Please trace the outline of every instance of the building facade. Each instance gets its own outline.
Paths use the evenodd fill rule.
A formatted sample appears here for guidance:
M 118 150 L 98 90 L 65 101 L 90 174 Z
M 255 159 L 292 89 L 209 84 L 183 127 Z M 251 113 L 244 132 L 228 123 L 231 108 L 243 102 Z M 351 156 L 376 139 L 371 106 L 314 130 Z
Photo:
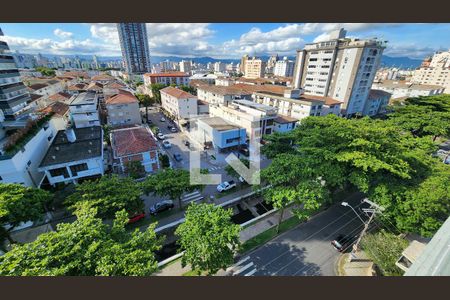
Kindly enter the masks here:
M 160 84 L 169 85 L 174 84 L 178 86 L 183 85 L 189 85 L 189 74 L 187 74 L 183 72 L 170 72 L 164 73 L 150 73 L 144 74 L 144 83 L 146 88 L 149 89 L 150 84 L 156 84 L 156 83 Z
M 177 88 L 171 87 L 167 87 L 160 90 L 161 96 L 161 106 L 168 112 L 177 120 L 182 119 L 188 119 L 193 116 L 197 115 L 198 111 L 197 97 L 189 93 Z
M 429 85 L 436 85 L 441 86 L 445 88 L 444 93 L 450 94 L 450 50 L 435 53 L 431 59 L 425 60 L 421 67 L 415 71 L 411 82 L 422 84 Z
M 319 42 L 306 45 L 304 49 L 297 51 L 296 63 L 294 73 L 294 88 L 303 88 L 306 94 L 328 97 L 338 100 L 342 102 L 342 113 L 346 115 L 362 114 L 369 95 L 369 92 L 381 59 L 382 53 L 385 47 L 385 43 L 376 39 L 366 40 L 345 38 L 346 33 L 344 29 L 340 29 L 331 33 L 328 41 Z
M 78 95 L 73 96 L 69 106 L 71 124 L 72 122 L 76 128 L 81 128 L 95 126 L 100 126 L 99 109 L 99 104 L 98 95 L 94 92 L 85 92 Z
M 197 134 L 199 143 L 206 143 L 211 142 L 215 149 L 221 150 L 245 144 L 246 140 L 246 129 L 235 125 L 234 124 L 219 117 L 212 117 L 208 118 L 199 119 L 197 122 L 198 133 Z
M 425 96 L 438 95 L 444 93 L 445 89 L 443 86 L 432 85 L 426 84 L 415 84 L 410 82 L 402 81 L 385 80 L 380 82 L 374 82 L 371 89 L 383 91 L 390 93 L 393 100 L 394 99 L 408 97 L 414 97 Z
M 113 127 L 127 125 L 141 125 L 141 117 L 139 107 L 139 101 L 132 93 L 122 91 L 117 94 L 111 97 L 106 100 L 107 118 L 107 123 Z
M 123 59 L 127 73 L 132 74 L 142 74 L 150 72 L 151 68 L 147 32 L 145 23 L 119 23 L 117 26 L 122 54 Z
M 258 58 L 254 57 L 251 59 L 247 59 L 245 62 L 245 68 L 244 77 L 249 78 L 260 78 L 264 76 L 265 64 L 265 62 Z
M 273 74 L 276 76 L 288 77 L 292 77 L 294 73 L 295 62 L 290 60 L 289 61 L 287 57 L 284 57 L 283 60 L 280 60 L 275 63 L 274 68 Z

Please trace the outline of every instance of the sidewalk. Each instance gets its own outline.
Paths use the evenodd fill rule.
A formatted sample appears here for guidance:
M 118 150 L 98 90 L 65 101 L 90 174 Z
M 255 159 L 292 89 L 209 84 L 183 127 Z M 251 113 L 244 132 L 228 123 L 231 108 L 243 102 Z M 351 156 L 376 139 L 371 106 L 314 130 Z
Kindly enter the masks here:
M 249 226 L 241 230 L 240 235 L 240 242 L 243 243 L 248 240 L 269 229 L 277 225 L 279 217 L 280 212 L 276 212 Z M 159 272 L 155 273 L 154 276 L 181 276 L 185 273 L 192 270 L 189 265 L 184 268 L 182 268 L 181 263 L 181 259 L 178 259 L 162 268 Z M 291 209 L 286 209 L 283 216 L 283 221 L 288 219 L 293 216 Z M 226 273 L 223 269 L 216 274 L 218 276 L 226 276 Z

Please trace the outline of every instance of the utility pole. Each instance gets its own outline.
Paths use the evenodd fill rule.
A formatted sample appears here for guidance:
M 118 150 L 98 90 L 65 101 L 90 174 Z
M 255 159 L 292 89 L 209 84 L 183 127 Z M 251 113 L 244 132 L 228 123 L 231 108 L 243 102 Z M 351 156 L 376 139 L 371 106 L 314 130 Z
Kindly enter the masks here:
M 357 258 L 356 254 L 359 249 L 359 245 L 362 239 L 362 238 L 368 229 L 370 224 L 374 218 L 376 214 L 376 213 L 380 213 L 385 210 L 384 208 L 380 206 L 375 203 L 370 201 L 366 198 L 362 200 L 362 202 L 370 204 L 370 208 L 368 209 L 363 209 L 363 211 L 367 213 L 371 213 L 369 220 L 365 223 L 364 228 L 360 234 L 356 242 L 353 246 L 352 252 L 350 254 L 349 258 L 349 262 Z

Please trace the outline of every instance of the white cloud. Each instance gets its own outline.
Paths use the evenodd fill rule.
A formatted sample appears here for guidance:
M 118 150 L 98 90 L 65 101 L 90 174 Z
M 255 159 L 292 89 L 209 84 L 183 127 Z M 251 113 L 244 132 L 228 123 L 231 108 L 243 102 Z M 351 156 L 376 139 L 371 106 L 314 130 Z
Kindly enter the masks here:
M 71 32 L 67 32 L 62 30 L 58 28 L 56 29 L 55 29 L 53 33 L 55 33 L 53 34 L 60 38 L 68 38 L 72 37 L 73 33 Z
M 430 55 L 439 50 L 447 50 L 445 49 L 441 49 L 424 46 L 422 46 L 415 44 L 405 44 L 391 43 L 393 44 L 388 43 L 386 48 L 383 53 L 388 56 L 397 57 L 407 57 L 415 59 L 422 59 L 427 56 Z

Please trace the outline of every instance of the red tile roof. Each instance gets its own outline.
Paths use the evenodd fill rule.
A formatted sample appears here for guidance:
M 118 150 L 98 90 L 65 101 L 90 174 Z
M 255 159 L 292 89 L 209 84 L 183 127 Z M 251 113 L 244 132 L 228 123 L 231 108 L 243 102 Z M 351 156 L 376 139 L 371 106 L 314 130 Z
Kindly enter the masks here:
M 197 97 L 187 92 L 180 89 L 169 86 L 160 90 L 160 92 L 163 92 L 168 94 L 178 99 L 195 98 Z
M 104 86 L 106 88 L 115 89 L 119 89 L 124 87 L 126 86 L 122 84 L 117 82 L 111 82 L 113 83 L 109 83 Z
M 68 87 L 68 90 L 74 90 L 76 91 L 81 90 L 85 90 L 87 87 L 87 85 L 82 83 L 77 83 L 79 84 L 75 84 Z
M 156 142 L 153 137 L 147 129 L 143 127 L 132 127 L 134 128 L 121 129 L 112 131 L 112 146 L 115 153 L 117 157 L 142 153 L 154 150 L 157 150 Z
M 96 82 L 92 82 L 88 85 L 87 90 L 102 90 L 103 88 L 103 84 Z
M 54 94 L 50 96 L 49 97 L 48 99 L 52 101 L 66 101 L 71 98 L 71 95 L 67 93 L 61 92 Z
M 332 98 L 330 97 L 317 96 L 315 95 L 304 94 L 300 96 L 301 100 L 303 98 L 308 99 L 321 101 L 325 102 L 326 105 L 331 105 L 342 104 L 343 102 Z
M 123 104 L 138 103 L 138 99 L 132 94 L 129 92 L 123 90 L 119 90 L 119 94 L 117 94 L 111 97 L 106 100 L 106 104 L 110 105 L 119 104 Z
M 191 76 L 186 73 L 182 72 L 165 72 L 161 73 L 148 73 L 144 74 L 144 76 L 151 77 L 189 77 Z
M 37 83 L 29 86 L 30 89 L 35 91 L 46 87 L 48 86 L 48 84 L 42 83 Z
M 114 77 L 111 76 L 107 74 L 98 74 L 100 75 L 93 76 L 91 79 L 94 81 L 101 81 L 114 80 Z
M 61 116 L 65 115 L 69 109 L 69 105 L 63 103 L 58 101 L 57 101 L 53 103 L 52 103 L 46 107 L 40 110 L 41 112 L 48 113 L 52 112 Z

